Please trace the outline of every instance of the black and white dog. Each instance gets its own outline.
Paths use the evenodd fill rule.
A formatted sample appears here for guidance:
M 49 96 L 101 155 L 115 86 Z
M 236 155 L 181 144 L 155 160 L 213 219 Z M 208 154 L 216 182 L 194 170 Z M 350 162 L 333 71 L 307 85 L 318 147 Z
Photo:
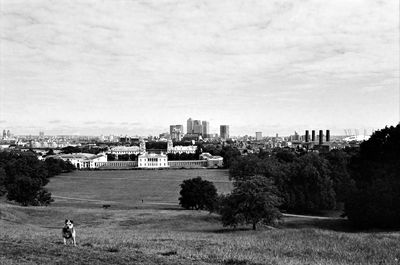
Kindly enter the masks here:
M 62 234 L 64 242 L 64 246 L 65 245 L 67 244 L 67 240 L 69 240 L 71 239 L 74 246 L 76 246 L 76 232 L 74 228 L 73 221 L 66 218 L 64 227 L 62 229 Z

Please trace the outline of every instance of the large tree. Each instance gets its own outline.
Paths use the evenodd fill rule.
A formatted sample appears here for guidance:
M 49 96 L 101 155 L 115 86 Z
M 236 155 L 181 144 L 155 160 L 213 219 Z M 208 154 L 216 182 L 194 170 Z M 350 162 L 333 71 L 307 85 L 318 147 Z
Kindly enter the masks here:
M 181 197 L 179 199 L 179 203 L 182 207 L 186 209 L 207 210 L 212 211 L 215 209 L 217 198 L 217 190 L 212 182 L 205 180 L 204 181 L 201 177 L 197 177 L 192 179 L 184 180 L 182 184 L 180 185 L 181 189 L 180 193 Z
M 251 224 L 253 229 L 256 230 L 257 224 L 262 223 L 268 225 L 272 223 L 281 216 L 280 211 L 277 209 L 281 202 L 277 188 L 270 179 L 262 176 L 254 176 L 247 180 L 235 182 L 235 187 L 231 194 L 227 195 L 222 199 L 219 211 L 221 215 L 221 219 L 224 226 L 229 226 L 236 227 L 242 224 Z
M 61 160 L 48 158 L 50 159 L 45 162 L 38 160 L 34 153 L 26 152 L 10 151 L 12 152 L 0 152 L 0 193 L 6 192 L 8 199 L 15 201 L 25 206 L 30 205 L 47 205 L 52 201 L 51 194 L 43 187 L 48 183 L 49 179 L 48 178 L 60 173 L 72 170 L 74 166 Z
M 288 178 L 283 191 L 288 193 L 288 197 L 286 197 L 286 209 L 292 212 L 307 213 L 317 213 L 322 210 L 327 210 L 335 208 L 335 194 L 333 186 L 333 182 L 330 178 L 329 172 L 328 161 L 317 154 L 313 153 L 309 153 L 298 158 L 295 162 L 291 164 L 291 168 L 288 170 L 290 177 Z
M 352 176 L 356 183 L 354 188 L 348 197 L 345 206 L 346 213 L 350 221 L 356 226 L 360 228 L 367 228 L 378 227 L 387 228 L 400 227 L 400 128 L 400 124 L 395 127 L 387 127 L 374 133 L 368 141 L 363 142 L 360 146 L 360 152 L 352 160 L 350 164 L 351 172 Z
M 237 181 L 244 181 L 256 175 L 261 175 L 274 180 L 277 187 L 283 200 L 281 208 L 290 212 L 305 213 L 313 213 L 334 208 L 335 204 L 335 195 L 333 182 L 331 178 L 328 160 L 315 153 L 310 153 L 297 157 L 293 152 L 287 151 L 279 151 L 268 156 L 264 155 L 261 158 L 255 155 L 250 155 L 236 159 L 231 165 L 230 172 L 230 177 Z

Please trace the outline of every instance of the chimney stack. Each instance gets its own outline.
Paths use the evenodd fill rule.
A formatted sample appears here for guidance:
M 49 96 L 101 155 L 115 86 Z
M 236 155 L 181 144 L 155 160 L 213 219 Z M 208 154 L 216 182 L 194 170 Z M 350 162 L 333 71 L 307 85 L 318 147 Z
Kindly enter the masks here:
M 305 132 L 305 142 L 309 142 L 309 132 L 307 129 Z
M 315 140 L 315 130 L 312 130 L 312 137 L 311 141 L 314 142 L 315 142 L 316 138 Z
M 326 142 L 330 142 L 330 130 L 326 130 Z
M 323 130 L 319 130 L 319 145 L 322 145 L 323 143 Z

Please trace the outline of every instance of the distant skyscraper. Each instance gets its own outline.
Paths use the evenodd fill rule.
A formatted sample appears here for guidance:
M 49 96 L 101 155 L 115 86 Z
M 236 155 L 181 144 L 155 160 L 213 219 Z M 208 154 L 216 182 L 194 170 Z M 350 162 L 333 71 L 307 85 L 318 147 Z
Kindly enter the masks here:
M 7 136 L 5 128 L 3 131 L 3 138 L 6 138 Z
M 42 138 L 44 138 L 44 132 L 42 131 L 39 132 L 39 137 Z
M 207 121 L 202 121 L 202 136 L 205 137 L 209 137 L 209 122 Z
M 193 132 L 193 121 L 190 117 L 187 121 L 187 134 L 192 134 Z
M 229 125 L 220 125 L 220 138 L 225 140 L 229 138 Z
M 7 130 L 7 138 L 11 138 L 11 134 L 10 130 Z
M 183 125 L 170 125 L 170 135 L 172 140 L 179 141 L 182 139 L 183 133 Z
M 256 132 L 256 141 L 258 141 L 262 140 L 262 132 Z
M 294 139 L 292 140 L 299 141 L 300 139 L 299 134 L 295 131 L 294 135 Z
M 194 120 L 193 123 L 193 133 L 196 134 L 201 135 L 203 132 L 202 128 L 202 124 L 201 120 Z

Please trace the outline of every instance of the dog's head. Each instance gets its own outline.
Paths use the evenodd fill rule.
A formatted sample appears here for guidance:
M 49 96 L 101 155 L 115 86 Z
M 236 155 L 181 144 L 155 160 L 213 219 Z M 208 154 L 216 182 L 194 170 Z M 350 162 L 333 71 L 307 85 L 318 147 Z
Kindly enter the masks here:
M 72 229 L 73 227 L 73 221 L 68 219 L 66 219 L 65 222 L 65 227 L 69 229 Z

